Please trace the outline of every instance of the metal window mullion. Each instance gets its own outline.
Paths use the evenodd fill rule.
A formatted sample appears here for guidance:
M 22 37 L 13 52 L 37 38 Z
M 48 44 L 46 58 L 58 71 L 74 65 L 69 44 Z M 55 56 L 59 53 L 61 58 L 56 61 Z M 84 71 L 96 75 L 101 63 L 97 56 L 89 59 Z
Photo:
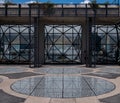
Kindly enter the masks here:
M 31 34 L 31 25 L 32 27 L 31 22 L 31 5 L 29 5 L 29 51 L 28 55 L 29 61 L 28 59 L 30 68 L 31 66 L 31 61 L 32 63 L 31 59 L 32 61 L 32 55 L 31 57 L 32 53 L 31 49 L 33 49 L 32 46 L 31 42 L 32 44 Z
M 82 61 L 81 62 L 82 52 L 82 38 L 81 40 L 82 36 L 81 30 L 79 33 L 80 42 L 81 44 L 79 44 L 80 48 L 79 47 L 80 51 L 79 49 L 79 54 L 80 64 Z M 80 30 L 82 29 L 81 25 L 78 26 L 80 26 Z
M 64 25 L 62 25 L 62 44 L 63 44 L 62 47 L 62 56 L 64 53 L 64 34 L 63 33 L 65 33 L 64 30 Z M 64 59 L 62 60 L 63 62 L 64 64 Z
M 106 33 L 107 31 L 106 36 L 106 49 L 105 47 L 106 51 L 107 53 L 108 52 L 107 48 L 108 46 L 107 42 L 108 44 L 108 27 L 107 25 L 107 29 Z M 106 58 L 105 56 L 106 60 L 106 63 L 108 63 L 108 62 L 107 58 L 108 60 L 107 54 L 106 52 L 106 56 L 105 54 Z
M 31 18 L 29 18 L 29 24 L 30 22 L 29 27 L 29 35 L 28 33 L 29 37 L 29 46 L 28 44 L 29 49 L 28 47 L 29 51 L 28 56 L 29 60 L 27 61 L 29 61 L 29 65 L 31 68 L 31 58 L 32 60 L 31 55 L 32 55 L 31 52 L 32 46 L 31 42 L 32 44 L 31 35 Z
M 54 47 L 53 44 L 51 45 L 53 46 L 52 53 L 52 57 L 53 61 L 52 59 L 53 63 L 55 60 L 55 56 L 54 52 L 55 54 L 54 48 L 56 46 L 55 43 L 54 38 L 55 40 L 54 29 L 55 29 L 54 26 L 53 24 L 53 41 L 52 42 L 54 43 Z
M 48 37 L 49 35 L 47 31 L 47 26 L 45 27 L 46 29 L 46 35 L 45 33 L 46 37 L 46 41 L 47 43 L 45 43 L 45 45 L 46 49 L 45 47 L 47 53 L 46 54 L 47 58 L 45 59 L 49 58 L 48 49 L 50 46 L 48 42 Z M 47 44 L 47 47 L 46 45 Z
M 74 39 L 73 38 L 74 38 L 73 33 L 74 35 L 73 30 L 73 26 L 72 24 L 72 45 L 71 43 L 72 51 L 72 63 L 73 61 L 73 57 L 74 51 L 73 48 L 74 50 L 73 43 Z
M 4 45 L 3 50 L 4 48 L 3 53 L 3 57 L 1 58 L 5 57 L 5 39 L 4 41 L 5 37 L 5 33 L 3 31 L 3 40 L 4 44 L 2 45 Z
M 48 45 L 47 39 L 46 36 L 47 38 L 46 34 L 46 25 L 44 30 L 45 30 L 44 34 L 45 36 L 45 42 L 44 40 L 45 44 L 45 52 L 44 51 L 45 58 L 45 62 L 44 60 L 45 64 L 48 56 L 47 53 L 47 49 L 46 48 L 48 48 Z M 46 47 L 46 46 L 47 46 L 47 47 Z
M 21 42 L 22 44 L 21 39 L 21 35 L 20 26 L 18 24 L 19 34 L 18 32 L 19 37 L 19 41 L 20 45 L 19 43 L 20 47 L 19 52 L 18 58 L 19 56 L 19 63 L 21 58 L 20 55 L 21 57 Z

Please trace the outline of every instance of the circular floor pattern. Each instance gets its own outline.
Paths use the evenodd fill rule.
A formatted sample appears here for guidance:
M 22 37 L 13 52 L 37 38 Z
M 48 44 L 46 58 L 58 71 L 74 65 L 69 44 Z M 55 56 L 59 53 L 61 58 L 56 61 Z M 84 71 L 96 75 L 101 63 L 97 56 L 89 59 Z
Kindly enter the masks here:
M 0 74 L 15 73 L 18 73 L 23 72 L 27 69 L 22 68 L 18 68 L 12 67 L 14 68 L 9 67 L 11 68 L 7 67 L 9 68 L 0 68 Z
M 37 73 L 50 74 L 79 74 L 86 73 L 94 71 L 93 70 L 82 68 L 38 68 L 40 69 L 36 69 L 33 71 Z
M 115 85 L 112 83 L 108 81 L 101 79 L 91 77 L 77 76 L 44 76 L 42 77 L 35 77 L 23 79 L 16 82 L 11 85 L 12 90 L 19 93 L 34 96 L 42 97 L 59 98 L 78 98 L 82 97 L 95 96 L 107 93 L 115 89 Z

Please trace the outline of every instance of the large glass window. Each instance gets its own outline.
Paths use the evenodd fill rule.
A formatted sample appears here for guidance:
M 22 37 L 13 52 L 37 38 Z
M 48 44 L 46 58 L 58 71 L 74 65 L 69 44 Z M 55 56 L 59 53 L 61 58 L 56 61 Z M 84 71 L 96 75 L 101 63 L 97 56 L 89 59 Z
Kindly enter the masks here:
M 96 59 L 94 59 L 98 62 L 97 63 L 105 64 L 104 63 L 110 64 L 119 62 L 118 61 L 118 58 L 120 54 L 119 55 L 120 47 L 120 43 L 119 45 L 120 37 L 120 27 L 116 25 L 96 25 L 94 29 L 93 27 L 93 33 L 94 32 L 95 29 L 95 33 L 92 34 L 94 35 L 93 36 L 97 38 L 92 40 L 94 41 L 95 39 L 97 41 L 95 42 L 97 43 L 93 42 L 96 43 L 92 45 L 95 45 L 96 44 L 96 48 L 95 47 L 96 51 L 95 49 L 96 53 L 95 52 L 96 56 Z
M 33 54 L 33 36 L 34 30 L 32 26 L 28 25 L 1 25 L 0 28 L 0 60 L 2 64 L 2 62 L 9 63 L 26 63 L 30 62 L 31 58 L 32 58 L 31 54 Z
M 79 25 L 46 25 L 45 28 L 45 63 L 81 63 L 81 26 Z

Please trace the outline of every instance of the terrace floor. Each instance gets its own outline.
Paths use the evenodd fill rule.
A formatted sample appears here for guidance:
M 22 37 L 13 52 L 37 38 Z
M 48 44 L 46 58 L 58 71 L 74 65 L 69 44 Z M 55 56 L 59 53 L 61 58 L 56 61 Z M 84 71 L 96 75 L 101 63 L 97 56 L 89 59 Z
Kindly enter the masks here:
M 28 65 L 1 65 L 0 68 L 0 103 L 120 103 L 120 66 L 116 65 L 97 65 L 96 68 L 86 68 L 85 65 L 45 65 L 40 68 L 31 68 L 30 69 Z

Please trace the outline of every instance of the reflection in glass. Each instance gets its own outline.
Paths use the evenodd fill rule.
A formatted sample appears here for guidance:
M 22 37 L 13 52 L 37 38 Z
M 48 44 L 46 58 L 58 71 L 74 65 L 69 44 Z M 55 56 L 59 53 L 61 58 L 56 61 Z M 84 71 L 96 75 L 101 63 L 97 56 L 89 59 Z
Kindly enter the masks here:
M 79 25 L 46 25 L 45 28 L 45 37 L 46 35 L 45 44 L 45 63 L 81 63 L 81 26 Z
M 96 46 L 91 49 L 95 49 L 94 48 L 96 49 L 92 51 L 96 52 L 94 54 L 96 55 L 96 59 L 94 60 L 98 63 L 102 63 L 100 64 L 106 63 L 110 64 L 115 63 L 117 63 L 119 55 L 119 51 L 120 47 L 119 48 L 120 34 L 120 27 L 115 25 L 96 25 L 95 28 L 92 29 L 95 30 L 95 35 L 94 32 L 92 38 L 95 38 L 91 40 L 94 42 L 91 44 Z M 96 39 L 96 43 L 95 41 Z
M 33 50 L 33 36 L 34 30 L 32 26 L 28 25 L 1 25 L 0 28 L 0 62 L 3 63 L 26 63 L 30 62 L 31 58 L 32 60 Z

